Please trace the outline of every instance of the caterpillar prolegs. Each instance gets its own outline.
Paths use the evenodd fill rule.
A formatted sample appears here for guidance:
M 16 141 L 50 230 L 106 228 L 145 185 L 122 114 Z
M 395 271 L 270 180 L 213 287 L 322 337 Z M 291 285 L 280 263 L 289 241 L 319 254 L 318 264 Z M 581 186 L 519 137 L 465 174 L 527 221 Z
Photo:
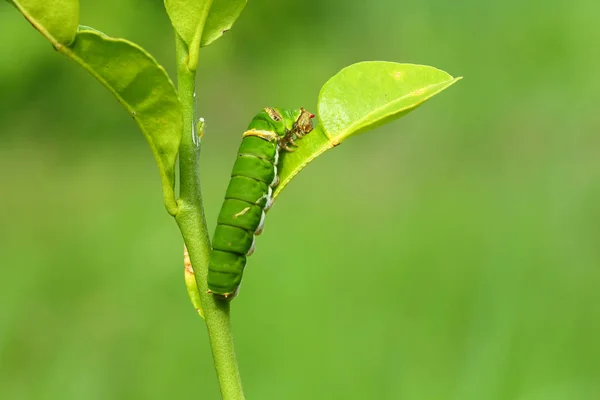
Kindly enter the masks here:
M 279 182 L 278 168 L 280 150 L 293 151 L 294 141 L 313 130 L 312 118 L 315 116 L 302 108 L 295 110 L 288 110 L 273 108 L 266 108 L 253 118 L 242 138 L 223 205 L 219 214 L 209 262 L 208 281 L 209 292 L 224 298 L 233 298 L 238 292 L 247 258 L 253 253 L 255 237 L 262 233 L 266 213 L 272 205 L 272 192 Z

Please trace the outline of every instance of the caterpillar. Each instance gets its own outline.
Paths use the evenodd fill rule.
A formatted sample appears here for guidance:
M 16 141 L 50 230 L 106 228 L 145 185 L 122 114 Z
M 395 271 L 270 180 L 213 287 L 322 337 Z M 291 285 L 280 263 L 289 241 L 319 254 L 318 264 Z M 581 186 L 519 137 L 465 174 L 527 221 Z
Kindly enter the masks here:
M 209 257 L 208 280 L 209 293 L 229 300 L 237 295 L 248 256 L 254 252 L 256 236 L 261 234 L 264 226 L 265 214 L 271 207 L 273 189 L 279 183 L 278 168 L 280 151 L 293 151 L 293 147 L 298 145 L 293 141 L 313 131 L 312 119 L 314 115 L 302 108 L 295 110 L 280 109 L 267 107 L 254 117 L 243 135 L 224 200 L 217 221 L 217 225 L 213 239 L 213 249 Z

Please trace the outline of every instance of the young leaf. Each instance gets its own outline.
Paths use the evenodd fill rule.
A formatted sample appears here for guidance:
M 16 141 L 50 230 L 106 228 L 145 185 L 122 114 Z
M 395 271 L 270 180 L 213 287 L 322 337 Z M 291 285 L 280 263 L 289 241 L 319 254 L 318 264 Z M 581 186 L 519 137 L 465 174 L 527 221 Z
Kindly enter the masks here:
M 78 0 L 9 0 L 37 30 L 45 36 L 55 47 L 66 46 L 70 45 L 74 40 L 77 32 L 79 21 L 79 4 Z
M 207 46 L 219 38 L 232 27 L 246 5 L 247 1 L 245 0 L 213 0 L 213 4 L 205 24 L 204 32 L 202 36 L 201 46 Z
M 111 91 L 134 118 L 147 140 L 156 159 L 161 177 L 166 207 L 172 215 L 177 209 L 174 191 L 175 175 L 175 165 L 182 133 L 182 110 L 176 91 L 164 68 L 157 63 L 155 59 L 137 45 L 123 39 L 111 38 L 97 31 L 87 27 L 81 27 L 73 45 L 62 52 L 75 60 Z
M 188 52 L 193 47 L 199 47 L 200 41 L 207 16 L 210 10 L 213 0 L 164 0 L 165 8 L 173 26 L 178 35 L 182 38 L 188 47 Z
M 322 87 L 318 101 L 318 114 L 320 122 L 313 131 L 298 141 L 299 146 L 291 153 L 287 152 L 283 154 L 279 171 L 280 183 L 273 194 L 276 198 L 292 178 L 309 163 L 322 153 L 336 146 L 349 137 L 369 130 L 399 118 L 417 107 L 430 98 L 452 85 L 461 78 L 454 78 L 445 72 L 429 66 L 376 61 L 358 63 L 345 68 L 333 77 Z
M 199 291 L 188 251 L 186 246 L 184 244 L 184 274 L 186 287 L 191 302 L 194 308 L 204 320 L 204 314 L 201 302 L 201 299 Z
M 195 71 L 197 64 L 199 47 L 208 45 L 223 35 L 225 31 L 229 30 L 242 11 L 246 4 L 246 0 L 164 0 L 166 10 L 177 33 L 184 41 L 188 48 L 189 57 L 188 68 Z

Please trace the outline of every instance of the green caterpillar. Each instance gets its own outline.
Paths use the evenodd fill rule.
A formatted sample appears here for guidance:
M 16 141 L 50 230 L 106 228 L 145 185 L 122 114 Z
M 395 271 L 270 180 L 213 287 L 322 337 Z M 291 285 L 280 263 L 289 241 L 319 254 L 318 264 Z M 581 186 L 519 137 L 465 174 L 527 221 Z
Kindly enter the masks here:
M 265 214 L 272 205 L 272 190 L 279 182 L 277 169 L 280 150 L 293 151 L 292 146 L 297 146 L 293 140 L 313 131 L 312 119 L 314 115 L 303 109 L 295 110 L 287 110 L 272 108 L 266 108 L 253 118 L 243 137 L 233 169 L 230 182 L 225 195 L 225 199 L 218 217 L 216 229 L 213 240 L 213 249 L 210 255 L 208 277 L 209 292 L 224 298 L 233 298 L 238 293 L 247 257 L 254 252 L 255 236 L 262 233 L 264 224 Z

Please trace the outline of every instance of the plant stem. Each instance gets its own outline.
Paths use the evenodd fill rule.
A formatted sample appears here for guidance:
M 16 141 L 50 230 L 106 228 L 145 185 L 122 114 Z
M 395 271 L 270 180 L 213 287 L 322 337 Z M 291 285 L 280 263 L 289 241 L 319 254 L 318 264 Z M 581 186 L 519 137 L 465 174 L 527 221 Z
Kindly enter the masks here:
M 204 313 L 215 366 L 223 400 L 244 400 L 243 392 L 235 355 L 230 320 L 230 302 L 222 301 L 207 293 L 208 262 L 211 249 L 204 212 L 201 194 L 199 167 L 200 143 L 195 131 L 195 72 L 189 70 L 187 65 L 188 49 L 183 40 L 175 33 L 178 70 L 178 90 L 184 113 L 184 129 L 179 153 L 180 185 L 179 211 L 175 217 L 187 247 L 193 267 Z

